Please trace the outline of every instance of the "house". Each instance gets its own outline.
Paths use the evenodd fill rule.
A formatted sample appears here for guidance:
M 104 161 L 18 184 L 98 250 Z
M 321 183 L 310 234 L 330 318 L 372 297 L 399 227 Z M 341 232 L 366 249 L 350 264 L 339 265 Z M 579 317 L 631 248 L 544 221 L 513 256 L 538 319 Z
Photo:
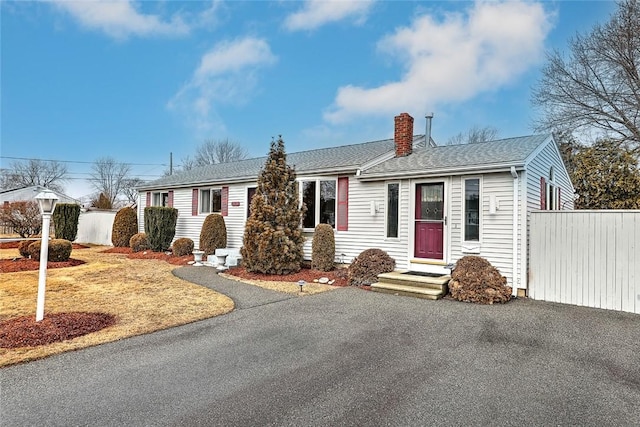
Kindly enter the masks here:
M 383 249 L 396 260 L 397 268 L 428 273 L 448 273 L 446 266 L 469 254 L 485 257 L 504 274 L 515 292 L 527 289 L 528 222 L 530 211 L 542 209 L 571 209 L 573 205 L 573 188 L 552 135 L 534 135 L 467 145 L 437 146 L 426 135 L 413 135 L 413 119 L 407 112 L 395 117 L 394 139 L 390 139 L 288 154 L 287 161 L 296 168 L 301 198 L 308 208 L 303 224 L 306 237 L 305 257 L 310 259 L 313 230 L 318 223 L 330 223 L 335 229 L 337 261 L 349 262 L 365 249 L 374 247 Z M 229 247 L 240 248 L 251 197 L 256 188 L 257 177 L 265 162 L 265 157 L 222 164 L 210 165 L 159 179 L 140 187 L 139 224 L 143 228 L 144 206 L 171 206 L 179 210 L 176 237 L 190 237 L 198 248 L 201 225 L 208 214 L 218 212 L 225 218 Z
M 64 194 L 60 192 L 51 190 L 39 185 L 31 186 L 15 189 L 0 191 L 0 202 L 2 205 L 17 201 L 28 201 L 30 200 L 35 201 L 35 196 L 41 192 L 46 190 L 51 191 L 59 198 L 57 202 L 58 203 L 80 204 L 80 201 Z

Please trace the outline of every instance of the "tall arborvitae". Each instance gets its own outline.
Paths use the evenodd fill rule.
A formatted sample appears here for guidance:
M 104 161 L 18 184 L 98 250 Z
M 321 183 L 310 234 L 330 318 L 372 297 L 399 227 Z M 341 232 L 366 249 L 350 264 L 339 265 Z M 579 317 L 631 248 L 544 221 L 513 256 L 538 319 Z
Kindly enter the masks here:
M 245 225 L 244 240 L 244 245 L 241 250 L 243 264 L 249 271 L 270 274 L 286 274 L 299 271 L 303 260 L 303 248 L 304 238 L 302 234 L 301 223 L 304 211 L 300 209 L 298 190 L 295 170 L 286 163 L 286 156 L 284 148 L 284 142 L 280 136 L 277 141 L 272 141 L 270 151 L 265 165 L 258 178 L 258 185 L 251 203 L 251 213 Z

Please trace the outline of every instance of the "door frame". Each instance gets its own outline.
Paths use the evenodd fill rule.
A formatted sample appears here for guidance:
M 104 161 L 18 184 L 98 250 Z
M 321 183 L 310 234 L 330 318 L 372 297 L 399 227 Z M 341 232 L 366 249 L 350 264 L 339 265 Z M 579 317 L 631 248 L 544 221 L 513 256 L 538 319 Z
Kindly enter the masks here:
M 408 225 L 409 229 L 408 235 L 407 258 L 407 263 L 411 271 L 429 272 L 449 275 L 450 271 L 444 268 L 449 263 L 450 257 L 450 234 L 451 214 L 450 177 L 442 177 L 430 179 L 415 179 L 410 181 L 410 212 Z M 416 202 L 416 186 L 423 184 L 434 184 L 437 183 L 444 183 L 444 216 L 445 220 L 443 226 L 443 259 L 418 258 L 414 257 L 416 222 L 415 218 Z

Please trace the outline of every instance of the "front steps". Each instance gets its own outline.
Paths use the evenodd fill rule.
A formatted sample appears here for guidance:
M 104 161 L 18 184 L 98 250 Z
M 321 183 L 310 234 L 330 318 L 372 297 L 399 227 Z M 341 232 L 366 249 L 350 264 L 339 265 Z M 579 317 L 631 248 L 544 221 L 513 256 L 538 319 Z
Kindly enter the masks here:
M 436 300 L 442 298 L 447 292 L 447 284 L 451 278 L 449 274 L 435 277 L 420 275 L 420 273 L 412 274 L 406 270 L 399 270 L 392 272 L 378 275 L 378 282 L 371 285 L 373 291 L 398 295 L 410 296 L 427 299 Z

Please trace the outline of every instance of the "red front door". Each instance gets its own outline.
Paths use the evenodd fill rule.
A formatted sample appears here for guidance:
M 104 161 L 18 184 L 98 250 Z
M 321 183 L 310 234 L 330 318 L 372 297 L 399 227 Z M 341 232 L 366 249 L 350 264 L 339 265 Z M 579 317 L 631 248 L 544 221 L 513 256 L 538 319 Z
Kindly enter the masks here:
M 444 183 L 441 182 L 437 183 L 416 184 L 415 215 L 415 231 L 414 256 L 418 258 L 443 259 L 444 239 L 444 224 L 445 220 L 444 209 Z

